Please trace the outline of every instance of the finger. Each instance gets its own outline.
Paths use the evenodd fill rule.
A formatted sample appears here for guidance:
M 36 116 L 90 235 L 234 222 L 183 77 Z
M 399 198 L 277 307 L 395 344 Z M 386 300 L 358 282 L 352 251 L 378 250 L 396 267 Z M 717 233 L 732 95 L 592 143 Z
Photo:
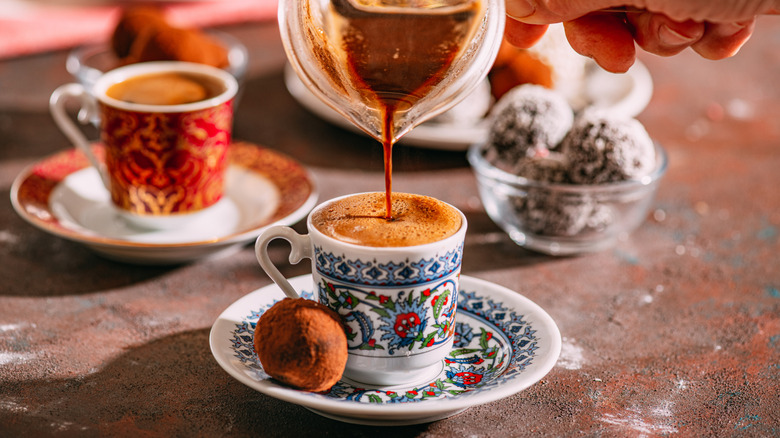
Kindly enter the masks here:
M 755 19 L 739 23 L 706 23 L 704 34 L 701 39 L 691 46 L 699 54 L 706 59 L 717 60 L 727 58 L 735 55 L 751 36 L 755 26 Z
M 685 1 L 673 0 L 660 0 L 654 6 L 658 8 L 655 12 L 661 12 L 673 19 L 679 21 L 690 19 L 701 22 L 712 22 L 723 23 L 747 21 L 764 14 L 772 14 L 774 10 L 773 4 L 775 0 L 732 0 L 728 1 L 694 0 Z M 648 4 L 647 9 L 652 9 Z
M 528 24 L 520 22 L 508 17 L 506 21 L 505 30 L 505 37 L 508 42 L 519 48 L 529 48 L 539 41 L 545 33 L 549 25 L 540 25 Z
M 689 47 L 700 39 L 704 34 L 705 27 L 704 23 L 688 20 L 681 22 L 675 21 L 662 14 L 647 12 L 627 14 L 627 20 L 632 26 L 634 30 L 634 39 L 639 46 L 646 51 L 661 56 L 669 56 L 674 55 Z
M 730 22 L 750 20 L 758 15 L 776 13 L 779 8 L 775 0 L 728 1 L 694 0 L 685 1 L 675 0 L 658 0 L 651 2 L 644 0 L 505 0 L 507 15 L 525 23 L 536 24 L 545 24 L 557 22 L 569 21 L 594 11 L 602 9 L 616 9 L 622 7 L 633 9 L 645 9 L 664 14 L 672 19 L 681 22 L 690 19 L 701 22 Z
M 605 70 L 616 73 L 625 73 L 634 63 L 636 52 L 633 36 L 625 23 L 623 18 L 620 14 L 598 13 L 592 13 L 571 21 L 565 22 L 564 27 L 567 38 L 573 49 L 582 55 L 592 58 Z
M 516 20 L 531 24 L 544 24 L 568 21 L 582 16 L 599 9 L 618 7 L 631 2 L 616 0 L 505 0 L 506 14 L 510 17 Z

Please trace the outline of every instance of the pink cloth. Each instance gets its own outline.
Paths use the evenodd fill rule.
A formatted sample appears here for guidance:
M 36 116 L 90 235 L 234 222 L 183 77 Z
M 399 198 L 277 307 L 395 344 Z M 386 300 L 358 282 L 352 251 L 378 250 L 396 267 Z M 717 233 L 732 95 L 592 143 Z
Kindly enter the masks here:
M 107 0 L 102 2 L 93 0 L 82 4 L 28 1 L 24 0 L 6 0 L 0 4 L 0 59 L 72 47 L 88 42 L 107 41 L 114 28 L 121 10 L 117 4 Z M 243 22 L 268 20 L 276 17 L 277 0 L 222 0 L 220 1 L 196 1 L 167 3 L 159 2 L 171 24 L 183 27 L 204 27 Z M 124 3 L 132 6 L 133 1 Z

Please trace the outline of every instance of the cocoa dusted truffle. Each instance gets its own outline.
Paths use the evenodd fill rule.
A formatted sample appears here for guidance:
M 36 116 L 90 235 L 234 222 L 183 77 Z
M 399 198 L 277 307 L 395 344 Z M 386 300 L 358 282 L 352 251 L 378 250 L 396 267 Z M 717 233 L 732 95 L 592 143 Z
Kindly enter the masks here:
M 526 197 L 513 198 L 512 203 L 518 216 L 522 219 L 524 226 L 527 230 L 540 235 L 549 236 L 574 236 L 586 232 L 601 231 L 613 223 L 614 218 L 609 209 L 595 200 L 575 194 L 555 193 L 544 190 L 529 189 Z
M 523 85 L 515 88 L 501 98 L 493 112 L 491 130 L 481 154 L 496 168 L 531 181 L 513 192 L 505 194 L 511 207 L 507 215 L 517 217 L 524 230 L 539 236 L 587 238 L 591 234 L 604 232 L 618 222 L 620 213 L 601 197 L 581 188 L 630 180 L 637 180 L 650 174 L 656 166 L 655 145 L 640 122 L 632 118 L 625 118 L 594 108 L 587 108 L 574 117 L 573 109 L 558 93 L 538 86 Z
M 507 41 L 503 40 L 494 63 L 488 75 L 491 86 L 491 93 L 497 101 L 506 93 L 517 86 L 524 84 L 535 84 L 550 89 L 554 88 L 552 67 L 530 51 L 518 48 Z
M 286 298 L 275 304 L 260 317 L 254 333 L 254 346 L 263 368 L 268 375 L 289 386 L 308 391 L 317 392 L 326 391 L 339 381 L 345 368 L 348 354 L 347 349 L 347 340 L 342 321 L 337 313 L 323 305 L 311 300 Z
M 124 9 L 118 21 L 111 38 L 111 47 L 116 56 L 121 59 L 123 64 L 153 61 L 181 61 L 199 63 L 221 68 L 228 66 L 229 62 L 227 49 L 205 33 L 197 29 L 186 29 L 173 26 L 168 23 L 160 9 L 148 6 L 137 6 Z
M 556 183 L 568 183 L 568 164 L 563 155 L 557 152 L 550 152 L 548 153 L 541 153 L 532 157 L 524 157 L 517 162 L 510 166 L 500 164 L 496 163 L 497 166 L 514 174 L 534 181 Z
M 495 165 L 514 163 L 520 163 L 522 159 L 538 155 L 545 155 L 547 151 L 555 148 L 571 129 L 574 117 L 572 108 L 560 94 L 537 85 L 523 85 L 513 89 L 502 97 L 491 112 L 490 132 L 487 147 L 484 153 L 487 160 Z M 504 169 L 515 174 L 515 169 Z
M 124 58 L 129 55 L 134 42 L 141 34 L 157 27 L 166 26 L 165 18 L 159 8 L 148 6 L 138 6 L 123 10 L 111 37 L 111 46 L 115 54 L 120 58 Z
M 586 77 L 589 60 L 572 49 L 566 36 L 563 24 L 557 23 L 549 26 L 543 37 L 530 48 L 521 49 L 510 43 L 505 39 L 502 43 L 494 63 L 488 76 L 490 80 L 492 94 L 497 101 L 508 91 L 522 84 L 536 84 L 555 91 L 562 95 L 577 110 L 581 109 L 588 103 L 584 91 L 586 87 Z
M 605 115 L 599 111 L 585 111 L 577 118 L 572 129 L 563 141 L 560 148 L 569 163 L 569 179 L 576 184 L 600 184 L 640 178 L 650 173 L 655 166 L 655 148 L 652 140 L 642 124 L 638 120 Z
M 172 60 L 204 64 L 221 68 L 228 65 L 227 51 L 222 46 L 215 42 L 208 36 L 192 29 L 184 29 L 167 26 L 159 26 L 141 34 L 135 41 L 128 56 L 128 62 L 142 62 Z

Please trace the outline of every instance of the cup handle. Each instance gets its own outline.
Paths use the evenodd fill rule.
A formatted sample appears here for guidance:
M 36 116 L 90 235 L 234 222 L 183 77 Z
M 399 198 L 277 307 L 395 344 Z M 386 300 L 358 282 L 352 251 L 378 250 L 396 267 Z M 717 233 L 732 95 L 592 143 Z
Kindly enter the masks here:
M 279 238 L 286 240 L 290 243 L 291 247 L 289 258 L 290 264 L 296 264 L 305 258 L 312 259 L 312 253 L 310 237 L 307 235 L 301 235 L 291 228 L 286 226 L 272 226 L 263 232 L 257 239 L 255 245 L 255 252 L 258 262 L 267 274 L 282 290 L 289 298 L 299 298 L 300 296 L 291 285 L 287 279 L 283 276 L 270 259 L 268 255 L 268 244 L 273 240 Z
M 81 84 L 73 83 L 63 85 L 57 88 L 50 97 L 49 106 L 53 119 L 60 129 L 77 148 L 86 155 L 92 166 L 96 168 L 106 189 L 110 191 L 110 179 L 104 165 L 97 160 L 86 137 L 79 128 L 72 120 L 66 111 L 65 104 L 68 98 L 75 98 L 80 102 L 81 106 L 78 116 L 79 123 L 88 124 L 92 119 L 97 117 L 98 113 L 96 101 Z

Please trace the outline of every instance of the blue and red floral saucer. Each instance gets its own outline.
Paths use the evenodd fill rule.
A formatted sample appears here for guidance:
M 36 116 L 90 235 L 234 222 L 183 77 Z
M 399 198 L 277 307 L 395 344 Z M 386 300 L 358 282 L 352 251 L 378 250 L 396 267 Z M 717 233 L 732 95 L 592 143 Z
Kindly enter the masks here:
M 263 370 L 253 348 L 254 327 L 261 314 L 286 295 L 274 284 L 257 290 L 236 301 L 219 316 L 210 333 L 211 350 L 219 365 L 240 382 L 269 396 L 303 406 L 323 416 L 351 423 L 375 425 L 404 425 L 430 422 L 445 418 L 476 405 L 493 401 L 515 394 L 542 379 L 555 365 L 561 350 L 561 335 L 553 319 L 539 306 L 516 292 L 486 281 L 461 275 L 454 345 L 438 376 L 415 383 L 391 387 L 371 387 L 345 379 L 339 382 L 327 393 L 313 393 L 290 388 L 269 377 Z M 293 287 L 312 297 L 312 280 L 310 274 L 291 279 Z

